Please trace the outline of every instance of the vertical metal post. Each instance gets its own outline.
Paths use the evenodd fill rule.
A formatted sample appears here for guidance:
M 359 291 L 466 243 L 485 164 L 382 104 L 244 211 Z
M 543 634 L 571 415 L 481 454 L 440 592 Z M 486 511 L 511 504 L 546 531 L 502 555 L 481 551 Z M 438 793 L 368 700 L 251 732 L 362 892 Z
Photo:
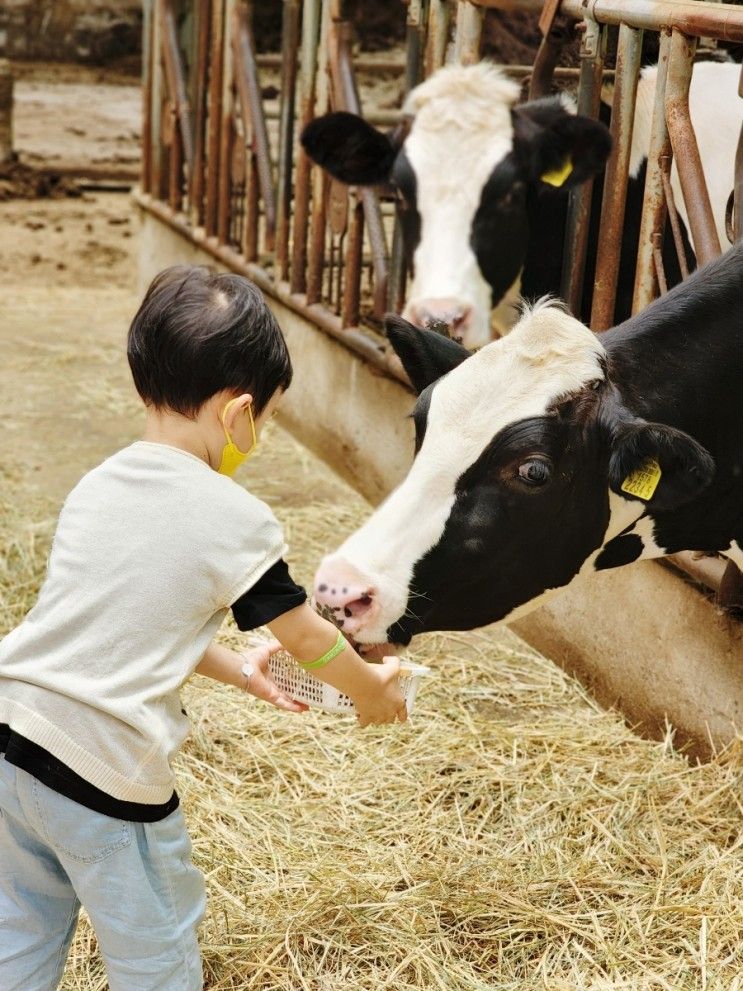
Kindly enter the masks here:
M 294 211 L 292 225 L 292 245 L 290 275 L 290 289 L 293 294 L 306 291 L 306 278 L 311 162 L 300 146 L 297 150 L 294 189 Z M 300 78 L 300 104 L 298 118 L 298 126 L 300 130 L 312 120 L 314 114 L 315 88 L 318 59 L 318 43 L 321 15 L 321 0 L 303 0 Z
M 666 87 L 671 46 L 671 32 L 665 29 L 661 34 L 656 85 L 639 240 L 636 272 L 632 306 L 632 312 L 637 313 L 646 306 L 656 297 L 658 289 L 658 276 L 657 253 L 662 243 L 667 210 L 663 176 L 665 160 L 669 162 L 672 152 L 666 121 L 665 105 Z
M 449 0 L 429 0 L 428 30 L 424 58 L 424 75 L 427 77 L 444 64 L 449 35 L 451 6 Z
M 204 223 L 207 236 L 215 236 L 217 232 L 218 201 L 220 166 L 223 80 L 223 50 L 226 46 L 224 0 L 212 0 L 210 63 L 208 103 L 208 114 L 206 195 L 204 215 Z M 228 163 L 224 163 L 224 168 L 228 168 Z
M 205 154 L 207 111 L 207 72 L 209 56 L 212 0 L 204 0 L 195 7 L 196 19 L 196 49 L 193 73 L 195 77 L 193 81 L 194 123 L 194 155 L 191 182 L 191 221 L 196 226 L 201 226 L 204 220 Z
M 406 27 L 406 58 L 405 81 L 405 93 L 409 92 L 420 81 L 423 65 L 423 55 L 425 44 L 427 5 L 427 0 L 408 0 Z
M 144 0 L 143 11 L 142 87 L 142 167 L 140 184 L 143 193 L 150 193 L 151 189 L 152 153 L 152 104 L 153 100 L 152 85 L 152 23 L 153 13 L 152 0 Z M 2 141 L 0 137 L 0 161 L 2 161 Z
M 289 268 L 289 226 L 291 211 L 292 187 L 292 159 L 293 151 L 295 98 L 297 71 L 297 53 L 299 38 L 300 0 L 284 0 L 282 27 L 282 58 L 279 127 L 278 176 L 277 182 L 276 259 L 278 280 L 286 280 Z
M 224 39 L 221 52 L 222 64 L 222 86 L 220 108 L 219 163 L 217 206 L 217 238 L 223 244 L 227 243 L 229 232 L 229 216 L 230 212 L 232 147 L 234 136 L 233 109 L 234 75 L 234 64 L 233 47 L 231 43 L 231 35 L 235 28 L 234 12 L 236 0 L 224 0 Z
M 597 331 L 610 327 L 613 323 L 628 178 L 628 173 L 643 31 L 620 24 L 614 95 L 612 111 L 611 130 L 614 146 L 606 169 L 601 217 L 601 234 L 598 252 L 590 326 Z
M 151 130 L 152 139 L 150 167 L 150 192 L 159 199 L 164 199 L 166 186 L 163 174 L 163 127 L 162 110 L 164 103 L 162 59 L 162 42 L 160 10 L 161 0 L 152 0 L 150 24 L 151 68 L 152 77 Z
M 666 111 L 667 125 L 688 217 L 691 237 L 698 263 L 702 266 L 722 253 L 702 166 L 698 146 L 689 114 L 688 94 L 697 39 L 689 38 L 675 29 L 672 33 L 670 56 L 666 89 Z
M 593 183 L 591 179 L 570 191 L 566 227 L 563 265 L 561 283 L 561 295 L 573 313 L 579 315 L 581 309 L 592 199 Z M 586 26 L 580 53 L 581 61 L 577 107 L 577 113 L 594 119 L 598 118 L 601 99 L 601 90 L 607 38 L 607 29 L 590 18 L 585 19 Z
M 480 47 L 484 14 L 483 8 L 477 7 L 468 0 L 459 0 L 457 7 L 457 15 L 455 35 L 455 61 L 464 65 L 475 64 L 480 60 Z
M 322 276 L 325 249 L 327 204 L 329 179 L 321 169 L 317 168 L 312 171 L 312 202 L 310 236 L 307 264 L 307 303 L 312 304 L 320 300 L 322 292 Z M 317 67 L 318 105 L 323 111 L 329 106 L 328 49 L 332 25 L 332 12 L 339 0 L 323 0 L 320 31 L 320 43 Z

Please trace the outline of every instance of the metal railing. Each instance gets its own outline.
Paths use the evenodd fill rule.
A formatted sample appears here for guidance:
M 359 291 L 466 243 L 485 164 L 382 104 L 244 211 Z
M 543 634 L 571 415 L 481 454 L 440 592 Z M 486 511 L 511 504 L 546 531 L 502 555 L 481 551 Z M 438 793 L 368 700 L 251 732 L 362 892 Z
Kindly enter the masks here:
M 396 124 L 400 112 L 360 106 L 359 74 L 379 67 L 398 73 L 405 93 L 447 61 L 478 62 L 486 7 L 542 11 L 540 23 L 545 39 L 534 67 L 506 67 L 519 78 L 531 74 L 530 94 L 548 92 L 554 80 L 577 84 L 577 112 L 597 118 L 603 83 L 614 80 L 611 129 L 615 145 L 606 169 L 590 326 L 600 331 L 613 323 L 634 111 L 643 31 L 660 34 L 659 65 L 633 302 L 635 313 L 666 288 L 661 247 L 667 212 L 675 233 L 680 228 L 669 179 L 672 160 L 676 162 L 698 261 L 705 262 L 721 251 L 689 111 L 688 94 L 697 38 L 743 42 L 743 7 L 700 0 L 547 0 L 544 4 L 530 0 L 400 0 L 406 34 L 405 57 L 382 60 L 352 57 L 353 25 L 344 16 L 344 0 L 282 0 L 282 55 L 257 55 L 248 2 L 238 0 L 145 0 L 143 167 L 139 204 L 231 268 L 247 275 L 267 292 L 388 374 L 398 375 L 379 334 L 384 311 L 403 308 L 407 275 L 393 198 L 377 190 L 347 188 L 311 165 L 298 142 L 299 131 L 315 116 L 332 108 L 362 112 L 374 123 Z M 589 182 L 570 193 L 561 293 L 575 312 L 580 309 L 587 256 L 592 190 Z M 556 68 L 561 48 L 549 32 L 557 7 L 583 30 L 579 71 Z M 729 602 L 743 602 L 743 578 L 733 581 L 720 562 L 705 560 L 702 568 L 686 554 L 680 562 L 687 572 L 725 592 Z M 279 72 L 278 99 L 261 91 L 261 72 Z M 619 32 L 615 71 L 606 68 L 607 34 Z M 743 143 L 737 157 L 735 193 L 743 192 Z M 741 210 L 734 209 L 734 225 L 740 233 Z M 686 265 L 678 235 L 679 263 Z

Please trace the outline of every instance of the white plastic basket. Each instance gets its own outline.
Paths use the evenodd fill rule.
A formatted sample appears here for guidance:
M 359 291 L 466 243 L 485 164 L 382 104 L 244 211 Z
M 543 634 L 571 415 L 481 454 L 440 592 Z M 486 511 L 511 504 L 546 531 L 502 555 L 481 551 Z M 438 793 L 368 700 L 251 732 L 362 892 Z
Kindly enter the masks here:
M 292 656 L 285 652 L 280 651 L 270 656 L 269 667 L 277 686 L 290 697 L 311 707 L 334 713 L 352 713 L 354 709 L 352 699 L 331 686 L 324 683 L 299 666 Z M 405 700 L 409 715 L 412 711 L 421 677 L 431 673 L 431 668 L 402 661 L 399 676 L 399 689 Z

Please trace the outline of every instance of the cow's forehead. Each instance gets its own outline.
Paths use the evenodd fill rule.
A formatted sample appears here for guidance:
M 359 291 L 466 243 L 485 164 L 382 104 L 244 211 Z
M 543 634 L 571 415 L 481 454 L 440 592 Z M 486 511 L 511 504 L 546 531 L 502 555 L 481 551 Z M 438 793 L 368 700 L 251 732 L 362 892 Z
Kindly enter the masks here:
M 433 208 L 452 195 L 478 203 L 481 188 L 494 168 L 512 148 L 513 136 L 511 109 L 518 98 L 519 88 L 501 69 L 487 63 L 472 66 L 451 66 L 443 68 L 413 90 L 406 101 L 403 112 L 413 117 L 411 129 L 405 144 L 406 155 L 417 177 L 419 196 L 430 186 Z
M 458 477 L 474 463 L 496 434 L 513 422 L 545 414 L 560 396 L 577 392 L 593 381 L 604 378 L 604 350 L 596 335 L 554 303 L 542 302 L 526 312 L 510 334 L 480 350 L 444 377 L 432 390 L 424 440 L 418 457 L 424 461 L 432 459 L 438 464 L 442 452 L 446 452 L 450 477 Z

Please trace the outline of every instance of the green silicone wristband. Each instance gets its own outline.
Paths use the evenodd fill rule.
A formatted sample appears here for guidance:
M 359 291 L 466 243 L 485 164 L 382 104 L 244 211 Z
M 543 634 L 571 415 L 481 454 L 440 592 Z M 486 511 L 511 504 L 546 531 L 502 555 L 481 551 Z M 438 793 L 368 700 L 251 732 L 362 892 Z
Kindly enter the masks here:
M 321 668 L 326 665 L 343 651 L 348 644 L 342 632 L 339 631 L 335 644 L 324 654 L 319 658 L 313 661 L 307 662 L 299 662 L 301 667 L 306 670 L 313 670 Z

